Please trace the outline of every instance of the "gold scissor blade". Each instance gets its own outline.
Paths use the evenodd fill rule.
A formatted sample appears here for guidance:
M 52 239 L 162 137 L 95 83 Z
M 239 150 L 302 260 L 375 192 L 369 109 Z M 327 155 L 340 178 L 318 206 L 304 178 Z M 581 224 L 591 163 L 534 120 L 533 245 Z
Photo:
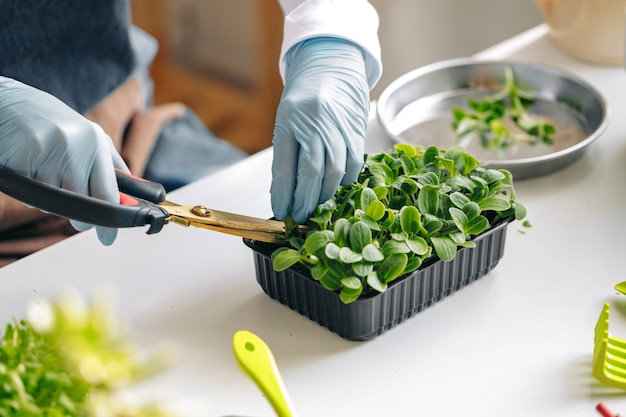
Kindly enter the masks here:
M 189 222 L 188 226 L 191 226 L 206 229 L 240 237 L 269 243 L 285 243 L 287 240 L 284 233 L 280 234 L 275 233 L 251 230 L 229 228 L 207 224 L 194 222 Z
M 281 221 L 265 219 L 241 215 L 207 208 L 203 206 L 183 206 L 167 201 L 158 204 L 169 212 L 173 218 L 172 221 L 182 224 L 187 220 L 192 226 L 205 228 L 220 231 L 229 229 L 238 230 L 254 233 L 260 233 L 282 235 L 284 240 L 286 232 L 285 224 Z

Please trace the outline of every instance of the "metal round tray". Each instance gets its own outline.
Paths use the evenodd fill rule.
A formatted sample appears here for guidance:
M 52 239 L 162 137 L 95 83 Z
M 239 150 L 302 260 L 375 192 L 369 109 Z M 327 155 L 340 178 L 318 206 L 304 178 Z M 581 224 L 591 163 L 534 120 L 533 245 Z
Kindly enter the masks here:
M 557 128 L 553 144 L 521 145 L 506 149 L 503 154 L 483 147 L 478 140 L 471 141 L 466 147 L 467 151 L 491 168 L 502 168 L 510 170 L 516 180 L 544 175 L 563 168 L 578 159 L 591 143 L 597 139 L 607 126 L 609 113 L 605 100 L 597 90 L 579 77 L 549 66 L 525 62 L 505 61 L 485 61 L 468 58 L 444 61 L 416 69 L 394 80 L 382 93 L 377 103 L 377 115 L 381 125 L 388 136 L 396 142 L 418 144 L 425 146 L 435 145 L 444 150 L 458 143 L 452 125 L 452 108 L 456 106 L 467 107 L 468 97 L 478 98 L 498 91 L 504 81 L 506 68 L 512 69 L 516 82 L 534 91 L 537 96 L 529 111 L 549 118 Z

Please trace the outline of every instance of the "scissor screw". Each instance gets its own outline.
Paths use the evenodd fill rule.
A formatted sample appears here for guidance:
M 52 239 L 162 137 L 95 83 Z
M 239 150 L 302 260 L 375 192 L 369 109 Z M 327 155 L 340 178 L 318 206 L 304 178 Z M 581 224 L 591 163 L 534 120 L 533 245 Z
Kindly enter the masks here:
M 191 212 L 195 215 L 205 217 L 209 217 L 211 214 L 209 209 L 205 207 L 200 205 L 201 206 L 194 206 L 191 210 Z

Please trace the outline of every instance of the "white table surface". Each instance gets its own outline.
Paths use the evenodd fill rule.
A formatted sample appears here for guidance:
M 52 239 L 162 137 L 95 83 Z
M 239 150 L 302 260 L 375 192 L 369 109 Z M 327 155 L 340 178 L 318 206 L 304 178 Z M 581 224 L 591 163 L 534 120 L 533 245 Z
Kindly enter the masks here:
M 238 238 L 204 230 L 167 225 L 160 234 L 147 236 L 142 229 L 122 230 L 114 246 L 102 248 L 91 230 L 0 269 L 0 322 L 23 315 L 25 304 L 37 297 L 51 297 L 72 286 L 88 296 L 102 283 L 114 284 L 119 294 L 118 313 L 132 327 L 134 339 L 147 348 L 170 338 L 180 343 L 184 353 L 179 363 L 148 386 L 150 393 L 187 403 L 190 416 L 273 416 L 272 408 L 253 383 L 238 370 L 231 348 L 232 335 L 239 329 L 248 329 L 263 338 L 273 351 L 296 410 L 300 416 L 502 416 L 515 417 L 596 416 L 595 405 L 602 401 L 615 413 L 626 415 L 626 392 L 600 385 L 591 376 L 593 329 L 604 302 L 612 304 L 611 333 L 626 338 L 626 297 L 616 293 L 612 286 L 626 279 L 624 264 L 626 249 L 626 77 L 622 67 L 598 66 L 575 60 L 553 47 L 541 25 L 479 55 L 490 58 L 508 58 L 546 63 L 572 71 L 598 88 L 605 97 L 613 115 L 608 128 L 579 161 L 555 174 L 516 183 L 519 200 L 527 207 L 532 228 L 526 230 L 517 222 L 509 226 L 504 258 L 491 273 L 370 342 L 349 342 L 266 296 L 255 281 L 252 253 Z M 172 193 L 168 198 L 182 204 L 195 204 L 262 217 L 270 217 L 269 193 L 271 152 L 266 150 L 233 167 Z M 369 149 L 387 145 L 374 120 L 370 130 Z

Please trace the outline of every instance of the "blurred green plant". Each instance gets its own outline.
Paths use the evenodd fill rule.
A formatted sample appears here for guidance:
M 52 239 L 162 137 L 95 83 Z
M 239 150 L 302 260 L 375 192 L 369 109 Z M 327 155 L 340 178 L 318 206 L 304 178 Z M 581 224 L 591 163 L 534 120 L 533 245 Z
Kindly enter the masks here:
M 516 200 L 511 173 L 503 169 L 498 170 L 485 168 L 459 145 L 444 151 L 434 146 L 428 148 L 398 143 L 391 152 L 372 155 L 366 158 L 365 167 L 356 183 L 340 187 L 333 198 L 317 206 L 313 215 L 307 222 L 308 232 L 305 238 L 294 232 L 287 246 L 280 247 L 271 254 L 275 271 L 281 271 L 298 264 L 308 268 L 312 277 L 330 291 L 337 291 L 342 301 L 348 303 L 374 292 L 384 292 L 390 282 L 419 268 L 425 260 L 435 256 L 444 261 L 451 261 L 456 255 L 458 247 L 475 247 L 471 239 L 504 219 L 524 219 L 527 210 Z M 298 230 L 292 225 L 288 225 L 288 230 Z
M 492 149 L 502 153 L 508 148 L 524 143 L 532 145 L 542 142 L 547 145 L 553 144 L 553 136 L 556 132 L 555 126 L 539 117 L 530 114 L 528 108 L 534 103 L 536 95 L 532 91 L 524 89 L 516 82 L 511 68 L 506 68 L 504 84 L 500 90 L 494 94 L 478 100 L 470 97 L 468 101 L 468 110 L 457 106 L 452 109 L 453 121 L 452 126 L 457 137 L 457 143 L 461 146 L 467 147 L 472 140 L 478 138 L 482 147 Z
M 69 291 L 51 302 L 43 300 L 33 302 L 27 309 L 26 319 L 13 321 L 7 324 L 0 339 L 0 417 L 162 417 L 171 416 L 157 403 L 138 405 L 123 401 L 128 389 L 135 383 L 153 376 L 171 363 L 172 357 L 170 349 L 162 349 L 149 356 L 128 340 L 113 312 L 111 300 L 104 293 L 95 296 L 90 305 L 77 291 Z

